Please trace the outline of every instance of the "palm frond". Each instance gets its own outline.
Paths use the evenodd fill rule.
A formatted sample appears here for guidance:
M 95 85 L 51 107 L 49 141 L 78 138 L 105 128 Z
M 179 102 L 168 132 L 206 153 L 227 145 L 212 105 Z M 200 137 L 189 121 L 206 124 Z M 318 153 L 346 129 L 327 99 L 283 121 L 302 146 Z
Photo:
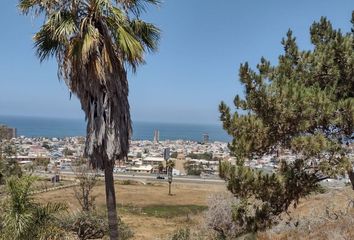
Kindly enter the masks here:
M 20 178 L 14 177 L 10 177 L 7 181 L 6 187 L 9 197 L 9 201 L 13 212 L 21 213 L 25 211 L 30 206 L 32 206 L 31 201 L 32 203 L 30 194 L 33 181 L 34 181 L 35 177 L 31 176 L 24 176 Z
M 76 26 L 76 23 L 73 14 L 67 11 L 59 11 L 54 13 L 48 18 L 48 22 L 45 24 L 52 30 L 53 34 L 53 38 L 59 41 L 64 43 L 64 42 L 69 40 L 72 35 L 76 33 L 78 30 Z
M 58 1 L 56 0 L 20 0 L 18 6 L 18 7 L 21 12 L 21 13 L 26 15 L 30 13 L 31 12 L 33 12 L 35 16 L 38 16 L 43 13 L 46 15 L 48 15 L 56 9 L 57 10 L 60 5 L 58 5 Z
M 17 240 L 24 239 L 24 238 L 24 237 L 29 237 L 25 235 L 30 232 L 33 225 L 34 218 L 30 211 L 25 211 L 27 212 L 19 214 L 17 213 L 5 213 L 3 224 L 3 229 L 2 229 L 4 237 L 6 237 L 3 239 L 12 239 Z M 29 238 L 25 238 L 26 239 L 30 239 Z
M 75 24 L 75 21 L 71 13 L 64 11 L 59 11 L 50 15 L 47 20 L 45 24 L 43 24 L 39 31 L 35 34 L 34 38 L 35 46 L 37 50 L 37 55 L 41 61 L 45 60 L 50 57 L 54 56 L 60 52 L 61 52 L 65 45 L 67 45 L 69 40 L 78 30 Z
M 45 26 L 41 26 L 43 27 L 35 34 L 34 39 L 35 43 L 34 44 L 36 49 L 36 53 L 41 62 L 53 56 L 59 51 L 61 43 L 57 40 L 51 37 L 52 32 L 47 28 Z
M 108 19 L 107 17 L 107 21 L 111 21 L 111 23 L 114 23 L 118 25 L 121 24 L 122 24 L 129 20 L 128 19 L 127 15 L 119 8 L 111 6 L 113 7 L 110 8 L 109 17 Z
M 68 207 L 65 203 L 50 202 L 45 205 L 42 206 L 42 205 L 36 207 L 35 210 L 35 215 L 36 221 L 40 224 L 44 224 L 50 220 L 54 219 L 57 213 L 58 215 L 60 212 L 67 211 Z
M 98 50 L 98 45 L 100 41 L 100 35 L 98 31 L 95 27 L 90 24 L 86 26 L 86 31 L 83 32 L 83 37 L 81 53 L 83 62 L 83 64 L 86 64 L 88 62 L 89 58 L 90 55 L 96 50 Z
M 24 14 L 28 14 L 32 9 L 37 8 L 39 8 L 43 5 L 40 2 L 40 0 L 20 0 L 18 6 L 19 10 Z
M 149 5 L 153 5 L 157 6 L 162 2 L 159 0 L 116 0 L 117 4 L 121 5 L 121 6 L 124 10 L 132 12 L 135 16 L 139 16 L 141 13 L 145 12 L 147 8 Z
M 143 21 L 137 19 L 130 22 L 130 26 L 132 29 L 135 35 L 147 49 L 147 50 L 156 51 L 158 46 L 158 44 L 160 37 L 160 30 L 154 25 L 150 23 L 147 23 Z
M 92 0 L 93 6 L 93 8 L 91 5 L 91 8 L 95 14 L 97 14 L 99 16 L 106 12 L 111 8 L 112 8 L 112 1 L 110 0 L 94 0 L 93 2 Z
M 7 179 L 6 186 L 6 190 L 8 194 L 8 197 L 5 201 L 5 206 L 3 216 L 3 227 L 4 235 L 8 237 L 5 239 L 29 239 L 25 238 L 26 234 L 30 232 L 33 226 L 34 218 L 32 212 L 36 205 L 30 196 L 31 188 L 33 183 L 36 178 L 32 176 L 24 176 L 20 178 L 15 177 L 11 177 Z
M 126 60 L 134 67 L 138 64 L 143 62 L 143 54 L 144 50 L 142 45 L 141 44 L 135 37 L 133 33 L 129 27 L 119 26 L 117 30 L 118 36 L 117 43 L 122 52 L 125 56 Z

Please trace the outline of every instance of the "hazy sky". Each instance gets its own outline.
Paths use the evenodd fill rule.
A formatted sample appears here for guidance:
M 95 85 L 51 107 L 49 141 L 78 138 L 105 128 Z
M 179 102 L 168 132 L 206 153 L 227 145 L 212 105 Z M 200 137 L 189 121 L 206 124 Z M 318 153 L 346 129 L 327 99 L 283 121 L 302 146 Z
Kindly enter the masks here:
M 327 16 L 336 28 L 340 28 L 344 31 L 350 31 L 351 12 L 354 8 L 353 0 L 167 0 L 157 9 L 152 8 L 143 18 L 161 27 L 162 35 L 159 52 L 146 57 L 147 63 L 138 70 L 136 74 L 130 76 L 130 100 L 132 116 L 134 121 L 217 123 L 219 115 L 217 108 L 222 99 L 231 104 L 235 94 L 244 92 L 238 81 L 238 70 L 240 63 L 248 61 L 253 67 L 263 55 L 276 64 L 278 54 L 282 52 L 281 39 L 290 27 L 293 31 L 301 48 L 310 49 L 309 34 L 309 27 L 313 21 L 317 20 L 322 16 Z M 16 115 L 73 118 L 83 118 L 79 102 L 74 98 L 70 100 L 65 83 L 57 80 L 57 67 L 54 60 L 40 64 L 34 53 L 32 36 L 38 28 L 38 23 L 29 16 L 21 16 L 16 8 L 16 0 L 1 0 L 0 29 L 1 27 L 0 50 L 0 115 Z

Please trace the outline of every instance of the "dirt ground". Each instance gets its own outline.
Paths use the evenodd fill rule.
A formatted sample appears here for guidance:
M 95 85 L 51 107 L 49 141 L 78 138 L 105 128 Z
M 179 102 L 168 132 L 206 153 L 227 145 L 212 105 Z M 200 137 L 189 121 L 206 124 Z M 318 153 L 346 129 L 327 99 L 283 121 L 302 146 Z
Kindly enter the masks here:
M 172 183 L 172 192 L 173 196 L 168 195 L 168 183 L 159 183 L 151 185 L 124 185 L 116 184 L 116 192 L 118 204 L 122 207 L 130 205 L 141 207 L 152 205 L 189 205 L 206 206 L 208 196 L 227 191 L 224 185 L 181 183 Z M 192 215 L 169 218 L 165 218 L 132 214 L 128 212 L 124 211 L 121 215 L 123 221 L 131 227 L 135 235 L 133 239 L 137 240 L 162 239 L 167 235 L 171 233 L 180 226 L 188 225 L 193 227 L 201 220 L 203 213 Z M 69 188 L 40 194 L 35 197 L 42 202 L 67 202 L 71 210 L 75 211 L 79 209 L 79 204 L 75 198 L 73 189 Z M 98 208 L 105 208 L 105 197 L 104 184 L 96 187 L 94 193 L 97 197 L 96 204 Z

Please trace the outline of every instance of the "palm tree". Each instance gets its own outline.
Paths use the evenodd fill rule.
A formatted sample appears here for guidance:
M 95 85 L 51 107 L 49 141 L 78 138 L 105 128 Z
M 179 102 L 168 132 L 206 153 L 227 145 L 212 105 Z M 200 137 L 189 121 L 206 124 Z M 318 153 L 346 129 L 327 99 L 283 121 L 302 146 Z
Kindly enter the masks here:
M 172 170 L 175 166 L 175 162 L 171 160 L 168 160 L 166 166 L 166 168 L 169 168 L 167 169 L 172 168 Z
M 57 214 L 67 209 L 67 205 L 60 203 L 48 203 L 45 205 L 41 205 L 35 202 L 31 196 L 31 187 L 35 179 L 33 176 L 24 176 L 20 178 L 12 176 L 7 181 L 6 192 L 8 196 L 5 201 L 1 215 L 2 225 L 0 229 L 0 239 L 12 239 L 16 240 L 37 239 L 62 239 L 65 234 L 64 230 L 57 226 Z
M 158 172 L 159 174 L 162 173 L 164 168 L 163 163 L 160 162 L 158 165 Z
M 86 115 L 87 131 L 85 154 L 89 159 L 92 167 L 104 170 L 105 176 L 106 198 L 111 239 L 118 239 L 116 204 L 113 176 L 114 161 L 124 159 L 127 155 L 129 148 L 129 140 L 131 136 L 131 123 L 128 99 L 128 85 L 126 69 L 129 65 L 134 72 L 137 66 L 144 62 L 144 52 L 156 50 L 159 37 L 159 29 L 152 24 L 142 21 L 139 17 L 149 4 L 156 5 L 159 0 L 68 0 L 64 1 L 52 0 L 19 0 L 19 7 L 22 13 L 27 14 L 31 12 L 44 16 L 45 22 L 34 37 L 38 57 L 42 61 L 52 56 L 57 57 L 59 77 L 63 79 L 71 92 L 79 98 L 82 108 Z

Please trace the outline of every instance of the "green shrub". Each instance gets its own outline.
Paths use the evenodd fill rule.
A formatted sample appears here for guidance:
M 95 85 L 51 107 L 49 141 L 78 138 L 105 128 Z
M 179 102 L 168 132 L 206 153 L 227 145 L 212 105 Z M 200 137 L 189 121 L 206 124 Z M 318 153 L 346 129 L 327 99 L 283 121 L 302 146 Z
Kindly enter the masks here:
M 171 239 L 172 240 L 191 240 L 191 236 L 190 229 L 188 228 L 182 228 L 177 230 L 172 234 Z
M 108 235 L 109 231 L 107 217 L 103 214 L 95 212 L 87 212 L 81 211 L 81 212 L 67 216 L 67 217 L 62 219 L 62 225 L 64 229 L 71 232 L 77 236 L 79 240 L 97 239 L 101 239 Z M 134 235 L 133 231 L 119 218 L 118 221 L 118 230 L 120 234 L 120 240 L 127 240 L 133 237 Z

